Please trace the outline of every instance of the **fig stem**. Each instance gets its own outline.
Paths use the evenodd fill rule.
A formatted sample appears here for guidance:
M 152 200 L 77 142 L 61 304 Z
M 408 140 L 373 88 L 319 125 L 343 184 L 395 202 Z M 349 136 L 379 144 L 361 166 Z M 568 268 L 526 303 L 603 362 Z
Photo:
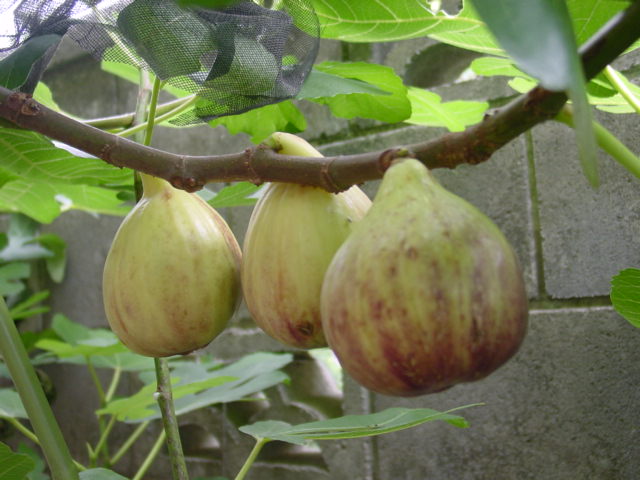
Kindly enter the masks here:
M 241 469 L 236 476 L 234 480 L 243 480 L 248 472 L 250 468 L 256 459 L 263 446 L 271 440 L 267 438 L 258 438 L 253 448 L 246 460 Z
M 14 384 L 18 392 L 51 471 L 52 480 L 79 480 L 78 472 L 64 438 L 26 351 L 18 331 L 5 303 L 4 298 L 0 296 L 0 353 L 6 364 Z
M 154 358 L 157 385 L 156 396 L 161 413 L 164 428 L 162 438 L 166 437 L 166 441 L 172 470 L 172 476 L 174 480 L 189 480 L 188 472 L 181 443 L 171 388 L 171 377 L 168 362 L 165 358 Z M 163 82 L 159 78 L 155 77 L 150 98 L 144 95 L 140 95 L 140 102 L 137 109 L 138 112 L 146 112 L 147 108 L 146 102 L 148 101 L 148 108 L 149 114 L 147 119 L 146 128 L 143 140 L 143 144 L 147 146 L 151 143 L 155 121 L 157 103 L 159 92 Z M 160 184 L 165 181 L 144 175 L 142 178 L 145 188 L 150 184 L 156 187 Z M 145 89 L 145 75 L 149 79 L 147 72 L 141 72 L 140 92 Z M 140 470 L 135 478 L 139 478 Z M 141 195 L 137 194 L 138 201 Z

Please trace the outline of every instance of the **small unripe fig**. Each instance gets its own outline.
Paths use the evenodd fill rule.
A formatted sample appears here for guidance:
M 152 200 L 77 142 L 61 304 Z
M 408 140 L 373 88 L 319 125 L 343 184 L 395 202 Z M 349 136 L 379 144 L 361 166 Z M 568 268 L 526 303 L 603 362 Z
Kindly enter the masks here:
M 124 220 L 117 232 L 107 257 L 103 274 L 103 296 L 106 315 L 112 329 L 124 344 L 133 351 L 146 356 L 161 357 L 187 353 L 206 346 L 223 330 L 236 309 L 240 295 L 239 272 L 241 252 L 233 234 L 224 220 L 214 209 L 196 195 L 176 189 L 164 180 L 142 174 L 144 190 L 142 198 Z
M 316 187 L 282 183 L 271 183 L 253 211 L 243 245 L 242 286 L 247 306 L 255 321 L 267 334 L 287 345 L 299 348 L 312 348 L 326 346 L 320 318 L 320 293 L 325 272 L 334 254 L 350 232 L 353 223 L 361 219 L 371 203 L 367 196 L 355 186 L 345 192 L 333 194 Z M 271 137 L 279 147 L 279 153 L 302 156 L 321 157 L 320 153 L 303 140 L 291 134 L 277 133 Z
M 338 251 L 326 273 L 321 296 L 322 321 L 327 340 L 345 370 L 358 382 L 372 391 L 393 396 L 412 396 L 444 390 L 458 383 L 478 380 L 488 375 L 509 359 L 518 349 L 525 334 L 527 322 L 527 299 L 520 267 L 513 249 L 494 223 L 468 202 L 444 189 L 422 163 L 412 158 L 394 164 L 386 171 L 371 209 Z

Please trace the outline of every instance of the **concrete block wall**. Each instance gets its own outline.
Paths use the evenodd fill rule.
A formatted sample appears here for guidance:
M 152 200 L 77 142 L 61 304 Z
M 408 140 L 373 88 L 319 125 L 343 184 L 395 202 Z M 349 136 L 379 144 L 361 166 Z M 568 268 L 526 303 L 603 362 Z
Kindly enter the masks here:
M 299 422 L 341 413 L 370 413 L 392 406 L 429 407 L 441 410 L 472 403 L 485 403 L 461 413 L 472 423 L 470 429 L 457 429 L 445 424 L 428 424 L 406 431 L 369 439 L 327 442 L 301 450 L 274 443 L 259 459 L 248 479 L 450 480 L 521 479 L 552 480 L 631 480 L 640 477 L 639 425 L 640 383 L 640 333 L 614 312 L 608 301 L 609 280 L 619 269 L 640 265 L 640 182 L 604 154 L 600 154 L 601 188 L 593 191 L 581 174 L 571 130 L 552 122 L 538 127 L 510 143 L 485 164 L 435 172 L 445 186 L 478 206 L 499 225 L 516 249 L 524 269 L 531 306 L 529 333 L 520 352 L 506 365 L 484 381 L 454 387 L 446 392 L 410 399 L 398 399 L 370 393 L 345 376 L 342 399 L 315 361 L 300 351 L 291 367 L 292 385 L 271 389 L 253 409 L 237 403 L 209 409 L 181 420 L 192 476 L 235 475 L 252 446 L 251 438 L 237 432 L 237 425 L 268 418 Z M 53 309 L 91 326 L 106 325 L 100 297 L 100 280 L 103 261 L 120 219 L 68 212 L 48 228 L 62 235 L 69 244 L 68 279 L 54 288 Z M 446 98 L 497 99 L 511 94 L 503 80 L 481 79 L 460 84 L 450 82 L 461 70 L 451 59 L 466 58 L 464 53 L 428 51 L 443 48 L 422 40 L 350 50 L 352 57 L 361 56 L 395 66 L 410 82 L 433 86 Z M 132 109 L 135 93 L 125 82 L 102 75 L 95 63 L 82 56 L 70 56 L 45 77 L 60 104 L 77 115 L 95 117 Z M 442 134 L 443 130 L 401 125 L 388 127 L 368 121 L 331 120 L 323 106 L 302 105 L 311 128 L 304 134 L 326 154 L 359 152 L 418 141 Z M 84 439 L 96 436 L 92 415 L 96 400 L 89 398 L 78 405 L 78 392 L 91 383 L 76 367 L 59 367 L 50 372 L 59 392 L 55 407 L 75 454 L 84 455 Z M 196 127 L 179 133 L 159 128 L 153 145 L 171 151 L 194 154 L 234 152 L 250 145 L 247 135 L 229 136 L 223 128 Z M 236 358 L 253 350 L 280 351 L 286 350 L 255 327 L 245 309 L 241 309 L 229 329 L 206 349 L 223 358 Z M 599 116 L 600 120 L 636 152 L 640 153 L 637 116 Z M 251 210 L 247 206 L 223 211 L 241 243 Z M 119 468 L 125 473 L 135 470 L 155 437 L 151 436 Z M 345 49 L 335 42 L 324 43 L 323 56 L 337 59 Z M 159 461 L 147 478 L 167 478 L 166 463 Z M 431 78 L 413 59 L 433 59 Z M 135 378 L 122 386 L 122 393 L 136 391 Z M 373 196 L 377 181 L 363 186 Z M 127 433 L 124 427 L 115 438 Z

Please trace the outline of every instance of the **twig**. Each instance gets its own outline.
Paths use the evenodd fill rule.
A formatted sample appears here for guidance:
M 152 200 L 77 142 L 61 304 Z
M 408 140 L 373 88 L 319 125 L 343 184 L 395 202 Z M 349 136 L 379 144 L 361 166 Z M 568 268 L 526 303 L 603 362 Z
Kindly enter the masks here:
M 203 156 L 178 155 L 146 147 L 88 126 L 42 106 L 28 95 L 0 87 L 0 116 L 21 127 L 36 131 L 96 156 L 116 166 L 128 167 L 168 180 L 176 187 L 191 191 L 198 190 L 207 182 L 248 180 L 254 183 L 281 181 L 318 186 L 330 191 L 343 190 L 354 184 L 381 177 L 392 160 L 402 156 L 412 155 L 431 168 L 452 168 L 463 163 L 475 164 L 485 161 L 497 150 L 535 125 L 554 117 L 566 101 L 565 93 L 548 91 L 538 87 L 516 99 L 463 132 L 450 133 L 434 140 L 387 150 L 353 155 L 316 159 L 278 155 L 265 146 L 257 146 L 235 154 Z M 591 78 L 630 46 L 640 36 L 636 25 L 640 24 L 640 2 L 634 2 L 624 11 L 615 16 L 580 49 L 587 78 Z

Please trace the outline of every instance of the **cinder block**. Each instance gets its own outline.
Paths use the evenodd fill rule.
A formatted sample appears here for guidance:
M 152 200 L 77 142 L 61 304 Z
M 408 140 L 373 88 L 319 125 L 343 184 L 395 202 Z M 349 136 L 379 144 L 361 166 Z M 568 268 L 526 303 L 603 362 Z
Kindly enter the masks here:
M 591 188 L 582 172 L 572 130 L 557 123 L 547 123 L 537 127 L 533 131 L 537 186 L 539 199 L 542 245 L 546 291 L 552 298 L 564 298 L 609 295 L 610 279 L 621 269 L 640 266 L 640 180 L 636 178 L 609 156 L 601 151 L 598 156 L 601 185 L 598 189 Z M 640 152 L 640 138 L 637 134 L 638 115 L 611 115 L 599 114 L 597 119 L 615 134 L 634 152 Z
M 573 309 L 532 312 L 530 331 L 520 352 L 509 362 L 488 378 L 471 384 L 460 385 L 442 393 L 410 399 L 401 399 L 376 395 L 375 411 L 392 406 L 427 407 L 442 410 L 483 401 L 485 405 L 459 411 L 472 424 L 468 430 L 437 422 L 378 437 L 376 456 L 376 480 L 412 480 L 426 478 L 437 480 L 517 479 L 554 480 L 596 479 L 601 480 L 635 480 L 640 470 L 639 425 L 640 417 L 637 406 L 640 401 L 639 374 L 635 367 L 640 360 L 640 351 L 637 347 L 640 333 L 609 308 Z

